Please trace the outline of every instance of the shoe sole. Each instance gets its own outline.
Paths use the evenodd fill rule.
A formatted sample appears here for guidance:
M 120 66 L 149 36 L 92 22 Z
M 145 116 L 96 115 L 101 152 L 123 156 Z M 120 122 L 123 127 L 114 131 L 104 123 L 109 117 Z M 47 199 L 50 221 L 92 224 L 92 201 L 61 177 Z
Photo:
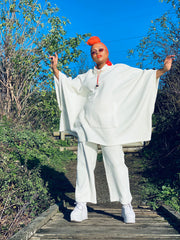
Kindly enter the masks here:
M 80 223 L 89 219 L 87 218 L 85 219 L 84 219 L 80 221 L 75 220 L 71 220 L 71 222 L 78 223 Z
M 125 224 L 135 224 L 135 221 L 130 221 L 128 222 L 124 221 Z
M 133 219 L 128 221 L 124 220 L 126 219 L 122 217 L 124 222 L 124 223 L 129 224 L 134 224 L 135 223 L 135 219 Z

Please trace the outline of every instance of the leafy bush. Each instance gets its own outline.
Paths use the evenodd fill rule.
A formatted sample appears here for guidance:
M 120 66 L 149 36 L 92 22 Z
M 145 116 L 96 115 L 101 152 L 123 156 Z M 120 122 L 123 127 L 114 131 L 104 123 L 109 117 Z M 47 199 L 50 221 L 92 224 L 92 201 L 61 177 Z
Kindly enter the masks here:
M 142 194 L 143 192 L 144 199 L 148 205 L 150 205 L 154 210 L 159 207 L 162 203 L 166 205 L 168 205 L 173 208 L 177 211 L 180 212 L 180 200 L 179 198 L 180 194 L 179 189 L 175 188 L 173 188 L 169 185 L 155 186 L 154 184 L 147 182 L 143 187 Z
M 68 151 L 61 152 L 59 148 L 62 145 L 67 145 L 66 141 L 56 141 L 46 132 L 39 130 L 34 131 L 26 126 L 13 126 L 13 123 L 7 122 L 1 124 L 0 131 L 0 186 L 1 190 L 0 201 L 0 223 L 3 235 L 5 239 L 11 235 L 20 228 L 29 223 L 31 219 L 46 209 L 53 203 L 61 200 L 62 191 L 67 191 L 67 182 L 64 175 L 66 162 L 77 157 L 72 152 Z M 69 183 L 68 187 L 72 190 L 72 187 Z
M 154 207 L 156 206 L 158 201 L 162 201 L 172 206 L 177 210 L 177 203 L 180 203 L 178 199 L 180 192 L 179 193 L 180 185 L 179 177 L 180 171 L 180 115 L 179 111 L 180 95 L 180 54 L 179 29 L 179 16 L 180 1 L 176 0 L 167 0 L 166 2 L 169 6 L 169 10 L 161 16 L 152 21 L 152 23 L 145 37 L 140 42 L 136 48 L 129 51 L 129 56 L 138 57 L 139 62 L 136 64 L 142 68 L 162 68 L 165 57 L 172 54 L 176 55 L 176 59 L 173 63 L 170 71 L 162 76 L 160 80 L 158 95 L 156 103 L 155 114 L 153 118 L 153 122 L 155 129 L 152 139 L 148 147 L 144 149 L 143 154 L 144 159 L 146 159 L 144 176 L 147 181 L 146 182 L 145 187 L 147 195 L 146 196 Z
M 17 161 L 12 161 L 12 154 L 2 156 L 4 157 L 1 159 L 0 182 L 1 193 L 0 200 L 0 219 L 2 226 L 2 231 L 7 238 L 16 230 L 28 223 L 31 219 L 33 217 L 37 215 L 48 207 L 53 201 L 51 198 L 47 188 L 40 176 L 40 173 L 38 169 L 34 171 L 29 171 L 25 165 L 23 166 Z
M 149 145 L 143 151 L 142 155 L 144 159 L 144 176 L 146 180 L 144 186 L 144 195 L 148 203 L 155 208 L 162 202 L 174 208 L 175 210 L 180 211 L 180 183 L 179 179 L 180 169 L 180 158 L 179 160 L 180 152 L 180 136 L 179 132 L 180 128 L 179 119 L 179 112 L 173 112 L 175 113 L 168 112 L 164 112 L 164 114 L 156 114 L 156 128 L 153 134 L 152 139 Z
M 27 124 L 30 124 L 33 129 L 47 129 L 51 131 L 54 129 L 58 129 L 59 127 L 59 123 L 60 113 L 56 98 L 55 89 L 50 89 L 52 90 L 46 90 L 39 92 L 35 94 L 29 99 L 28 104 L 29 107 L 26 110 L 25 116 L 21 118 L 21 122 L 22 121 Z

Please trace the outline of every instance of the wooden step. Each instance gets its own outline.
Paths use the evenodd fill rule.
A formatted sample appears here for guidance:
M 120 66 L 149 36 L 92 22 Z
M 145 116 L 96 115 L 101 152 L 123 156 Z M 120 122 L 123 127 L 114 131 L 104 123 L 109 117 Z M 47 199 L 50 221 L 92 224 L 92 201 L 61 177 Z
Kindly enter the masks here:
M 131 146 L 133 147 L 129 146 L 125 146 L 124 145 L 123 150 L 125 153 L 130 153 L 137 152 L 141 150 L 142 150 L 143 147 L 141 146 L 133 146 L 135 147 Z M 75 152 L 77 152 L 77 146 L 61 146 L 60 149 L 60 151 L 64 151 L 67 150 Z M 99 145 L 98 150 L 100 152 L 101 152 L 101 148 Z
M 90 209 L 88 215 L 89 219 L 79 223 L 70 222 L 67 216 L 71 213 L 72 208 L 68 208 L 63 219 L 61 213 L 57 213 L 47 224 L 37 231 L 35 235 L 30 240 L 40 240 L 67 239 L 82 240 L 109 239 L 118 239 L 141 240 L 139 239 L 150 240 L 158 239 L 167 240 L 173 240 L 180 239 L 180 235 L 163 217 L 159 216 L 156 212 L 149 209 L 134 209 L 136 214 L 136 224 L 125 224 L 121 216 L 121 209 L 116 209 L 95 207 Z
M 143 141 L 139 142 L 126 144 L 123 145 L 123 151 L 126 153 L 130 153 L 137 152 L 141 150 L 142 150 L 143 147 L 148 145 L 149 143 L 149 141 L 145 142 L 141 142 Z M 69 133 L 65 132 L 61 132 L 57 131 L 58 132 L 53 132 L 53 135 L 54 137 L 59 139 L 64 140 L 67 138 L 71 138 L 75 139 L 77 138 Z M 77 152 L 77 146 L 62 146 L 61 148 L 60 146 L 60 151 L 68 150 L 72 151 Z M 98 146 L 98 150 L 101 151 L 101 148 L 99 144 Z

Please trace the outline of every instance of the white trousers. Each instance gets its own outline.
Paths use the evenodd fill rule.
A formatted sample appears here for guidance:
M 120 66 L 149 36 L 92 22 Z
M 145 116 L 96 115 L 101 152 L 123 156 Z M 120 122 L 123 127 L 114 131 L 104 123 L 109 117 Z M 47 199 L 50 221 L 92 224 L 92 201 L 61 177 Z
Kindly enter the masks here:
M 102 146 L 102 151 L 103 159 L 108 185 L 110 196 L 110 201 L 119 201 L 123 204 L 128 204 L 131 202 L 132 198 L 130 191 L 128 169 L 124 161 L 124 155 L 121 144 L 114 146 Z M 97 150 L 98 152 L 97 144 L 88 142 L 79 142 L 78 145 L 77 175 L 75 196 L 76 202 L 86 202 L 97 203 L 96 195 L 94 169 L 95 170 L 97 155 Z

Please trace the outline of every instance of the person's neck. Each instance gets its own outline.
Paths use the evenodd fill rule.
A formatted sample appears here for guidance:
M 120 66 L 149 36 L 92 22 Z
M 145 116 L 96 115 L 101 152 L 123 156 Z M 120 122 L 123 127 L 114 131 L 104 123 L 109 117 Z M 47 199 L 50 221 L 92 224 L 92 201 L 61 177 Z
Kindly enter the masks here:
M 105 65 L 107 63 L 99 63 L 101 64 L 97 64 L 96 67 L 98 69 L 102 69 Z

